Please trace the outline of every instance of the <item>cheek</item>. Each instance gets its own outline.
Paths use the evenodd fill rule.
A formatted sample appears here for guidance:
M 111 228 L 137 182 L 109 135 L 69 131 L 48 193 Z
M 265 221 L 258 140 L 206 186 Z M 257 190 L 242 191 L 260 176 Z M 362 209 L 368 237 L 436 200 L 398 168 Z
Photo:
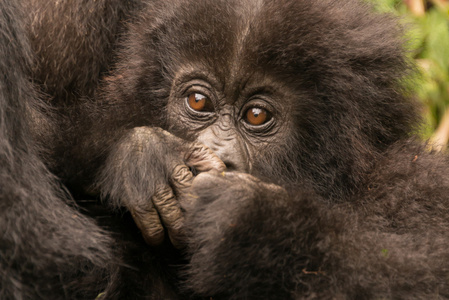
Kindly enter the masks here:
M 299 166 L 298 159 L 302 153 L 297 139 L 294 134 L 289 134 L 289 131 L 284 131 L 271 140 L 263 143 L 253 143 L 250 153 L 252 158 L 253 166 L 252 174 L 257 177 L 268 178 L 269 180 L 277 183 L 280 182 L 288 183 L 297 181 L 302 171 Z
M 167 110 L 167 115 L 166 113 L 167 118 L 167 122 L 169 130 L 178 130 L 182 128 L 182 118 L 179 109 L 175 106 L 170 104 L 170 101 L 166 108 Z

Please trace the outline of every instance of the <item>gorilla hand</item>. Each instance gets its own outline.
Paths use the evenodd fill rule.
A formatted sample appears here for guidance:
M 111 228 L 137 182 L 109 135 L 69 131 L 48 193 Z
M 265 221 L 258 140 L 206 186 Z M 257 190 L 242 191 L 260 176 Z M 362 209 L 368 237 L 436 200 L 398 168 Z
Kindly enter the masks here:
M 110 154 L 100 177 L 99 186 L 103 195 L 108 195 L 116 206 L 125 206 L 130 211 L 146 242 L 151 245 L 157 245 L 163 242 L 165 236 L 164 227 L 166 228 L 171 241 L 176 247 L 182 246 L 182 232 L 183 216 L 179 202 L 184 198 L 190 187 L 193 177 L 190 167 L 200 172 L 212 170 L 223 171 L 226 165 L 207 147 L 197 143 L 190 143 L 178 138 L 159 128 L 139 127 L 133 129 L 119 141 Z
M 246 173 L 224 172 L 208 172 L 199 174 L 193 181 L 191 189 L 191 200 L 182 203 L 186 213 L 185 228 L 189 241 L 189 250 L 191 257 L 188 272 L 188 284 L 193 290 L 201 295 L 213 295 L 221 299 L 231 298 L 233 293 L 240 295 L 250 295 L 255 298 L 265 298 L 264 292 L 276 290 L 280 295 L 279 299 L 289 299 L 288 295 L 281 294 L 281 289 L 273 286 L 281 283 L 291 269 L 291 257 L 294 262 L 295 256 L 290 254 L 292 241 L 299 239 L 295 228 L 304 228 L 301 226 L 295 227 L 298 217 L 293 213 L 303 206 L 292 200 L 285 189 L 277 185 L 264 182 Z M 263 283 L 254 288 L 254 282 Z M 271 275 L 276 276 L 281 279 L 272 279 Z M 270 261 L 277 262 L 271 266 Z M 255 278 L 257 281 L 247 281 Z M 269 283 L 265 278 L 270 278 Z
M 200 174 L 193 179 L 189 195 L 190 199 L 181 203 L 191 221 L 196 222 L 208 222 L 208 216 L 219 229 L 220 224 L 233 224 L 237 217 L 237 213 L 245 212 L 258 202 L 267 202 L 277 204 L 272 201 L 279 201 L 289 197 L 285 189 L 275 184 L 264 182 L 257 178 L 246 173 L 230 172 L 220 172 L 213 171 Z
M 191 185 L 190 201 L 186 202 L 190 209 L 191 205 L 200 204 L 198 205 L 209 203 L 224 197 L 230 197 L 236 200 L 225 200 L 229 205 L 234 201 L 241 202 L 248 201 L 252 198 L 257 196 L 262 193 L 266 197 L 273 194 L 278 194 L 284 198 L 287 194 L 285 189 L 275 184 L 264 182 L 257 178 L 247 173 L 229 172 L 220 172 L 212 171 L 197 175 Z M 226 193 L 222 193 L 225 189 Z

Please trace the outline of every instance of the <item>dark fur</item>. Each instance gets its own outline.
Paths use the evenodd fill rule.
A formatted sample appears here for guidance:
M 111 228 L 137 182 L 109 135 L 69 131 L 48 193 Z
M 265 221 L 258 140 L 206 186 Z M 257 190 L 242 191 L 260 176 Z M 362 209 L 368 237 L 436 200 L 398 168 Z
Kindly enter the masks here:
M 444 175 L 447 169 L 447 159 L 438 162 L 433 155 L 411 145 L 399 145 L 391 148 L 379 162 L 360 193 L 355 194 L 342 204 L 331 203 L 309 192 L 293 192 L 289 195 L 270 193 L 259 184 L 252 188 L 242 185 L 240 180 L 211 181 L 199 189 L 200 201 L 191 210 L 189 228 L 192 233 L 192 258 L 189 271 L 188 284 L 201 294 L 214 294 L 216 299 L 244 299 L 248 298 L 291 299 L 315 298 L 320 299 L 444 299 L 449 297 L 448 282 L 448 242 L 447 238 L 448 180 Z M 218 187 L 230 192 L 219 194 Z M 422 172 L 430 168 L 431 172 Z
M 30 133 L 30 122 L 33 118 L 38 120 L 44 117 L 39 115 L 37 98 L 32 86 L 28 79 L 28 69 L 31 65 L 31 50 L 23 28 L 22 15 L 15 1 L 1 1 L 0 6 L 0 54 L 2 58 L 0 62 L 0 125 L 0 229 L 1 233 L 0 254 L 0 299 L 71 298 L 93 298 L 106 287 L 108 274 L 114 262 L 111 249 L 111 239 L 90 220 L 72 207 L 73 203 L 38 157 L 37 150 Z M 91 281 L 95 280 L 96 284 L 92 286 Z
M 0 2 L 0 51 L 2 75 L 0 101 L 1 219 L 0 298 L 94 298 L 103 290 L 107 299 L 169 299 L 212 296 L 217 299 L 362 298 L 449 298 L 449 219 L 449 162 L 446 156 L 428 152 L 409 136 L 418 124 L 416 108 L 401 84 L 412 69 L 406 60 L 398 26 L 390 17 L 372 14 L 370 8 L 355 1 L 259 1 L 230 1 L 107 1 L 103 0 L 77 6 L 70 2 L 28 4 L 24 6 L 32 50 L 24 33 L 21 13 L 11 0 Z M 99 182 L 98 174 L 113 174 L 118 150 L 134 126 L 156 126 L 170 131 L 165 107 L 177 69 L 187 63 L 204 66 L 225 82 L 230 75 L 241 85 L 249 74 L 267 74 L 294 95 L 294 99 L 280 99 L 279 107 L 290 103 L 294 121 L 287 130 L 289 134 L 283 145 L 270 145 L 254 158 L 253 176 L 285 186 L 286 191 L 258 182 L 242 181 L 230 174 L 226 178 L 212 177 L 210 182 L 196 188 L 199 200 L 187 208 L 190 262 L 180 274 L 178 252 L 147 247 L 126 213 L 111 211 L 108 206 L 84 201 L 87 192 L 110 194 L 117 181 Z M 38 153 L 84 208 L 81 215 L 37 157 Z M 49 96 L 52 109 L 38 107 L 33 87 L 27 80 L 30 70 L 35 84 Z M 156 165 L 137 164 L 137 174 L 153 173 Z M 145 180 L 135 181 L 138 191 L 148 191 Z M 126 155 L 122 165 L 133 166 L 132 155 Z M 192 132 L 182 138 L 195 139 Z

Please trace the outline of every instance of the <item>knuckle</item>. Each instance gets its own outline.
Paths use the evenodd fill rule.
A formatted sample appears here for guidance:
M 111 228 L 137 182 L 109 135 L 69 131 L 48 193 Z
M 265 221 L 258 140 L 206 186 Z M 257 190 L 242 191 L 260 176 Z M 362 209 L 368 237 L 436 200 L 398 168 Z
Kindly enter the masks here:
M 165 185 L 159 185 L 156 189 L 154 194 L 152 197 L 152 202 L 156 205 L 166 202 L 171 199 L 174 198 L 174 194 L 172 190 L 169 186 Z
M 202 189 L 210 187 L 211 184 L 216 185 L 219 183 L 223 183 L 223 178 L 221 174 L 212 174 L 209 172 L 204 172 L 199 174 L 193 179 L 192 184 L 192 189 L 195 191 L 199 190 L 197 189 Z
M 193 180 L 193 175 L 189 168 L 185 165 L 179 165 L 174 168 L 172 178 L 175 181 L 179 183 L 182 183 L 190 181 L 192 178 Z

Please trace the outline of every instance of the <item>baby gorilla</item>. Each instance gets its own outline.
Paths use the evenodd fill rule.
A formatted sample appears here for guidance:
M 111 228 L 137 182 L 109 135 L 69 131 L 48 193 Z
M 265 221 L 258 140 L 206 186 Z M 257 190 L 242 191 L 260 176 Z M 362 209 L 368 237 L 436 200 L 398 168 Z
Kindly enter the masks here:
M 429 152 L 410 135 L 418 126 L 417 109 L 403 83 L 412 69 L 406 57 L 399 28 L 391 17 L 373 13 L 368 5 L 352 0 L 241 0 L 97 1 L 78 6 L 71 1 L 52 4 L 31 0 L 27 7 L 39 7 L 30 14 L 30 34 L 36 57 L 32 80 L 54 99 L 52 113 L 28 117 L 43 129 L 35 135 L 46 147 L 43 159 L 85 209 L 86 217 L 75 213 L 73 206 L 61 205 L 65 214 L 55 214 L 49 209 L 37 210 L 29 200 L 26 210 L 53 221 L 40 224 L 65 224 L 63 238 L 27 237 L 8 248 L 11 259 L 0 266 L 1 280 L 15 282 L 1 287 L 7 299 L 25 292 L 17 282 L 27 286 L 27 294 L 40 298 L 39 287 L 47 287 L 62 298 L 95 298 L 100 291 L 106 299 L 184 299 L 188 298 L 239 299 L 310 299 L 448 298 L 449 265 L 449 161 L 446 155 Z M 32 243 L 38 240 L 55 266 L 37 280 L 31 271 L 45 259 L 27 250 Z M 85 205 L 86 194 L 103 197 L 102 213 Z M 11 221 L 7 225 L 12 241 L 23 232 Z M 28 268 L 18 269 L 14 257 L 30 257 Z M 66 238 L 72 236 L 81 247 L 64 247 Z M 104 227 L 104 216 L 111 221 Z
M 133 115 L 135 125 L 146 125 L 127 132 L 111 153 L 103 169 L 99 189 L 117 204 L 129 207 L 144 235 L 151 244 L 162 241 L 160 216 L 171 237 L 181 228 L 186 235 L 190 259 L 185 285 L 196 295 L 225 299 L 265 298 L 274 299 L 303 298 L 412 298 L 433 296 L 448 297 L 449 221 L 448 157 L 424 151 L 424 147 L 409 138 L 416 123 L 416 111 L 401 84 L 409 69 L 397 28 L 389 17 L 370 13 L 366 6 L 353 1 L 195 1 L 169 1 L 150 5 L 130 28 L 130 33 L 114 72 L 103 88 L 100 123 L 92 127 L 103 130 L 105 125 L 118 126 L 119 114 Z M 186 211 L 185 220 L 179 222 L 166 216 L 164 205 Z M 189 145 L 204 146 L 201 160 Z M 188 166 L 201 172 L 195 179 Z M 137 156 L 126 145 L 130 144 L 140 151 Z M 154 224 L 158 224 L 157 234 L 152 234 Z M 160 183 L 163 196 L 158 196 Z

